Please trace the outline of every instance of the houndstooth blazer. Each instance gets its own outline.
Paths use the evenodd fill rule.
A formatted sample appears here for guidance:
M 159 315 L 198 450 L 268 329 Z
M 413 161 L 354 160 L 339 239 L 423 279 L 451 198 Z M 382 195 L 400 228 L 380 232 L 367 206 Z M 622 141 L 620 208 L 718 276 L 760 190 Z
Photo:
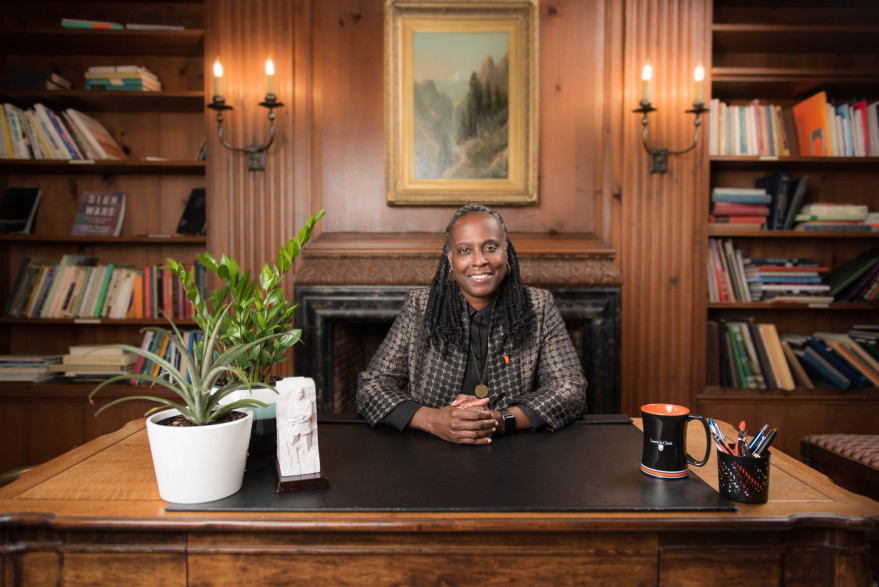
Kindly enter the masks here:
M 502 324 L 493 324 L 488 339 L 488 362 L 485 380 L 490 390 L 490 408 L 501 409 L 516 405 L 528 407 L 541 417 L 549 430 L 557 430 L 584 414 L 586 406 L 586 380 L 577 354 L 550 292 L 528 286 L 529 297 L 535 312 L 533 335 L 517 349 L 505 336 Z M 425 314 L 429 288 L 419 288 L 408 292 L 402 310 L 372 360 L 367 370 L 360 374 L 356 400 L 357 411 L 374 427 L 397 406 L 412 399 L 425 406 L 439 408 L 448 405 L 460 392 L 467 362 L 467 346 L 450 346 L 444 355 L 429 342 Z M 466 307 L 462 303 L 461 318 L 467 331 L 470 322 Z

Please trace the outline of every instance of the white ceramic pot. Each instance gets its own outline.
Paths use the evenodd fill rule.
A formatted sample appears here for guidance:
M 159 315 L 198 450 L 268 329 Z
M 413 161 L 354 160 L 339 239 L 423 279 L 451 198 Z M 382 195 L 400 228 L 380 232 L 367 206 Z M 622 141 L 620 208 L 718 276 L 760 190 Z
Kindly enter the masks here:
M 187 504 L 208 502 L 224 498 L 238 491 L 242 485 L 253 416 L 249 410 L 241 410 L 247 416 L 232 422 L 194 427 L 174 427 L 157 424 L 163 419 L 180 413 L 172 409 L 154 414 L 147 419 L 147 432 L 160 495 L 163 500 L 174 503 Z

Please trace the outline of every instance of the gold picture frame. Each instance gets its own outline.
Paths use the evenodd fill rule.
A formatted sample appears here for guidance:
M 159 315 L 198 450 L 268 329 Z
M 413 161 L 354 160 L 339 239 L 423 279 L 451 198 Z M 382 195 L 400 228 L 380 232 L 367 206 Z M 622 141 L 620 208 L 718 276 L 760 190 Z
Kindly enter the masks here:
M 385 94 L 386 200 L 389 205 L 460 205 L 473 202 L 499 205 L 536 205 L 538 198 L 538 8 L 536 0 L 423 0 L 419 1 L 385 0 Z

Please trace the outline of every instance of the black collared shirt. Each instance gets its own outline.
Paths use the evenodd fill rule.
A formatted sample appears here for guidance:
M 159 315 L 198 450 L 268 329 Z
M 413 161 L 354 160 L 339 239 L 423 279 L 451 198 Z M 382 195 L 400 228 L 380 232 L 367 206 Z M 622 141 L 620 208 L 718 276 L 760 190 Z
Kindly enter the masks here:
M 491 387 L 488 378 L 486 363 L 489 330 L 492 325 L 493 317 L 494 301 L 484 308 L 478 311 L 468 304 L 467 308 L 470 319 L 468 359 L 460 393 L 468 395 L 475 395 L 475 387 L 481 383 L 485 384 Z

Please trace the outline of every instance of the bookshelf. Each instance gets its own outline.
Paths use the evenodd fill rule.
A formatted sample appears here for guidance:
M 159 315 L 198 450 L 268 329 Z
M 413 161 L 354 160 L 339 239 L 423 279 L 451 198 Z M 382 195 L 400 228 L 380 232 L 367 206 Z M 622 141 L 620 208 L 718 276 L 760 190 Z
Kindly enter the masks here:
M 750 0 L 714 0 L 710 26 L 712 33 L 711 96 L 731 104 L 746 104 L 755 99 L 788 107 L 822 90 L 833 100 L 879 99 L 879 46 L 874 42 L 879 32 L 879 7 L 867 2 L 804 1 L 787 3 L 771 9 Z M 875 433 L 875 423 L 879 417 L 879 389 L 869 387 L 846 391 L 822 387 L 810 390 L 799 387 L 791 391 L 737 389 L 706 385 L 707 372 L 696 399 L 700 413 L 730 422 L 747 421 L 752 428 L 767 423 L 780 429 L 775 445 L 789 454 L 798 455 L 800 439 L 812 433 L 832 432 Z M 794 180 L 808 174 L 811 182 L 806 202 L 832 202 L 864 204 L 877 211 L 874 185 L 879 178 L 879 159 L 872 157 L 758 157 L 710 156 L 709 160 L 709 183 L 702 192 L 707 195 L 714 186 L 753 187 L 755 178 L 777 171 L 789 171 Z M 735 246 L 754 257 L 812 257 L 831 268 L 879 244 L 879 235 L 873 233 L 774 231 L 750 231 L 708 223 L 706 206 L 703 245 L 707 260 L 709 238 L 731 238 Z M 746 303 L 708 303 L 706 268 L 701 266 L 705 320 L 753 317 L 758 323 L 773 322 L 780 333 L 811 334 L 816 331 L 846 332 L 855 324 L 879 323 L 879 305 L 860 303 L 798 304 Z
M 45 0 L 31 0 L 0 3 L 0 75 L 8 71 L 54 71 L 74 84 L 71 90 L 0 89 L 0 102 L 27 108 L 38 102 L 57 111 L 72 107 L 101 121 L 129 156 L 128 160 L 77 161 L 13 159 L 0 160 L 0 186 L 35 186 L 43 190 L 32 235 L 0 235 L 0 307 L 5 308 L 22 258 L 29 254 L 57 258 L 69 253 L 96 257 L 100 264 L 127 263 L 139 266 L 162 264 L 167 257 L 189 262 L 206 249 L 206 238 L 174 235 L 177 224 L 191 190 L 205 185 L 205 163 L 196 159 L 206 133 L 204 106 L 204 5 L 198 0 L 62 3 Z M 0 457 L 0 470 L 38 463 L 143 415 L 147 403 L 93 417 L 96 407 L 86 400 L 92 386 L 55 381 L 43 384 L 0 384 L 0 445 L 14 448 Z M 16 318 L 0 317 L 0 353 L 64 353 L 71 344 L 140 343 L 144 326 L 168 324 L 161 319 L 54 319 Z M 122 237 L 71 237 L 70 230 L 82 190 L 126 192 L 127 204 Z M 84 74 L 91 65 L 142 65 L 157 75 L 162 82 L 163 92 L 84 91 Z M 145 23 L 184 26 L 186 30 L 67 30 L 60 26 L 62 17 L 129 23 Z M 106 401 L 129 391 L 123 386 L 112 386 L 100 401 Z M 195 322 L 180 320 L 182 327 L 193 327 Z

